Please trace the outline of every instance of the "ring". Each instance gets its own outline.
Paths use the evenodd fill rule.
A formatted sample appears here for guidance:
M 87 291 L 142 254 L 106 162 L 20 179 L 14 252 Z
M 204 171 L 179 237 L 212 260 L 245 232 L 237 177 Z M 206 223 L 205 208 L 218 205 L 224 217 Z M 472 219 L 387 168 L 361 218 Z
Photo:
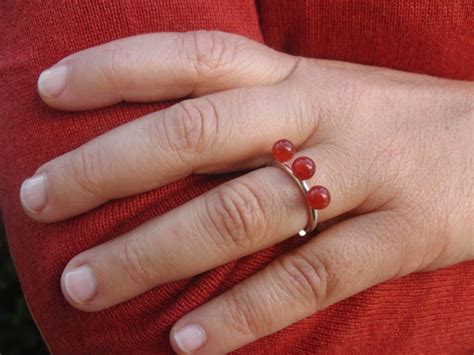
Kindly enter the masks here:
M 301 236 L 305 236 L 315 230 L 318 222 L 318 210 L 324 209 L 329 205 L 331 198 L 329 191 L 324 187 L 319 185 L 310 187 L 306 180 L 310 179 L 316 172 L 316 166 L 313 160 L 308 157 L 297 157 L 290 166 L 288 162 L 295 156 L 296 149 L 293 143 L 286 139 L 280 139 L 272 146 L 272 153 L 274 160 L 267 164 L 267 166 L 274 166 L 279 168 L 284 171 L 296 182 L 304 196 L 308 209 L 308 222 L 306 227 L 297 233 Z

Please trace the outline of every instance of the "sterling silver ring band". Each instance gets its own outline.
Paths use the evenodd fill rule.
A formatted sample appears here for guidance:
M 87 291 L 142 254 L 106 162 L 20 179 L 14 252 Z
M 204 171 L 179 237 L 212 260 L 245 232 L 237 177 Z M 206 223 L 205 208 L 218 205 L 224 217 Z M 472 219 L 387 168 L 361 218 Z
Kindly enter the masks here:
M 288 163 L 282 163 L 278 161 L 274 160 L 266 165 L 271 166 L 277 167 L 286 172 L 297 184 L 302 192 L 305 199 L 307 194 L 310 189 L 308 183 L 304 180 L 299 179 L 294 175 L 290 166 Z M 308 222 L 306 227 L 298 232 L 299 236 L 305 236 L 315 230 L 317 225 L 318 219 L 318 211 L 309 206 L 310 205 L 306 203 L 308 211 Z

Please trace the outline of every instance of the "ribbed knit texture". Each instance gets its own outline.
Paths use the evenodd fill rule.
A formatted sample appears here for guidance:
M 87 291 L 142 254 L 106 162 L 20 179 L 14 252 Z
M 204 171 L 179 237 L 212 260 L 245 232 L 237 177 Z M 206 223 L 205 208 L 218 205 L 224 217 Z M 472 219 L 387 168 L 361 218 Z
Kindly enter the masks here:
M 145 104 L 123 104 L 90 112 L 70 113 L 49 109 L 36 94 L 36 80 L 41 71 L 73 52 L 118 38 L 147 32 L 215 29 L 241 34 L 293 54 L 355 62 L 456 79 L 474 80 L 474 2 L 470 0 L 333 0 L 295 1 L 262 0 L 256 4 L 249 0 L 126 0 L 36 1 L 23 0 L 0 2 L 0 202 L 12 254 L 30 308 L 49 346 L 55 354 L 150 353 L 171 353 L 167 335 L 173 323 L 188 311 L 216 296 L 260 269 L 276 257 L 302 243 L 303 239 L 294 238 L 253 255 L 230 263 L 196 277 L 158 287 L 131 301 L 98 313 L 81 312 L 68 305 L 61 294 L 59 281 L 61 273 L 68 260 L 81 251 L 116 237 L 148 220 L 169 210 L 221 183 L 232 176 L 210 176 L 190 177 L 145 194 L 112 202 L 81 216 L 60 223 L 44 225 L 32 221 L 22 211 L 18 195 L 21 182 L 33 173 L 39 165 L 123 123 L 164 107 L 167 103 Z M 379 285 L 239 350 L 239 354 L 268 354 L 364 352 L 371 353 L 467 352 L 474 350 L 474 263 L 470 262 L 429 273 L 416 274 Z

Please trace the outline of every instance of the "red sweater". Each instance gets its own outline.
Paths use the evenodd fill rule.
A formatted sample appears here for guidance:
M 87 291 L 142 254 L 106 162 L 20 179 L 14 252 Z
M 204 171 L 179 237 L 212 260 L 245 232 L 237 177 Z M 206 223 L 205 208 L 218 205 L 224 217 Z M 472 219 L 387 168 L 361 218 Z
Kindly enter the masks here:
M 29 219 L 22 211 L 18 197 L 20 183 L 42 163 L 85 142 L 114 127 L 152 111 L 165 107 L 165 103 L 147 104 L 121 104 L 110 108 L 80 113 L 59 112 L 47 107 L 36 94 L 36 80 L 40 71 L 73 52 L 118 38 L 147 32 L 215 29 L 242 34 L 282 51 L 304 56 L 333 59 L 387 67 L 455 79 L 474 80 L 474 2 L 470 0 L 316 0 L 310 1 L 280 0 L 199 0 L 35 1 L 24 0 L 0 2 L 0 142 L 0 204 L 11 250 L 28 304 L 51 350 L 56 354 L 93 353 L 171 353 L 168 341 L 169 328 L 180 316 L 239 282 L 299 243 L 301 239 L 293 238 L 248 257 L 237 260 L 198 276 L 158 287 L 131 301 L 98 313 L 85 313 L 68 306 L 61 293 L 59 281 L 62 270 L 70 258 L 83 250 L 111 239 L 223 182 L 228 176 L 193 176 L 145 194 L 112 202 L 86 214 L 57 224 L 41 225 Z M 379 285 L 243 348 L 236 353 L 365 352 L 454 352 L 474 350 L 474 261 L 429 273 L 415 274 Z

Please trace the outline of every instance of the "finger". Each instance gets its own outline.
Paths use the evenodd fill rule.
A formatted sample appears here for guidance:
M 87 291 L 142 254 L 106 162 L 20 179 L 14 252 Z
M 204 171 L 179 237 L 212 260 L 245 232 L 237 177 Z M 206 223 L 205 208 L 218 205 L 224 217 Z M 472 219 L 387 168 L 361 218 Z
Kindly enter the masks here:
M 259 272 L 220 296 L 184 316 L 173 327 L 170 334 L 171 343 L 178 353 L 191 352 L 198 354 L 213 354 L 227 353 L 288 326 L 326 307 L 383 281 L 412 271 L 422 260 L 424 255 L 419 255 L 414 248 L 412 230 L 393 212 L 385 211 L 353 218 L 331 228 L 294 251 L 281 257 Z
M 306 225 L 308 216 L 305 200 L 298 186 L 286 173 L 275 167 L 267 167 L 250 173 L 228 182 L 114 240 L 81 253 L 69 262 L 62 276 L 63 293 L 72 305 L 83 310 L 97 311 L 130 299 L 158 285 L 195 275 L 277 243 L 295 234 Z M 320 221 L 326 220 L 353 208 L 366 199 L 362 189 L 353 189 L 341 194 L 334 195 L 328 208 L 320 211 Z M 344 175 L 344 170 L 337 168 L 331 172 L 319 173 L 314 182 L 326 184 L 333 191 L 344 190 L 340 185 L 350 178 Z M 86 287 L 81 282 L 80 274 L 87 274 L 95 285 Z M 322 160 L 328 159 L 332 153 L 322 149 L 316 152 Z M 347 165 L 345 160 L 330 164 L 334 167 Z
M 149 115 L 114 129 L 82 146 L 43 165 L 36 173 L 34 178 L 26 180 L 21 189 L 21 197 L 25 210 L 33 219 L 43 222 L 53 222 L 85 212 L 109 200 L 132 195 L 150 190 L 194 173 L 210 172 L 253 162 L 262 164 L 262 158 L 267 158 L 276 137 L 286 137 L 293 140 L 295 144 L 302 144 L 312 132 L 313 117 L 303 114 L 293 118 L 293 125 L 288 125 L 289 117 L 297 116 L 290 108 L 301 104 L 292 102 L 303 99 L 289 97 L 284 85 L 257 88 L 236 89 L 182 102 L 167 109 Z
M 252 40 L 236 35 L 212 31 L 198 31 L 183 33 L 154 33 L 121 39 L 76 53 L 64 59 L 40 75 L 38 82 L 38 90 L 43 100 L 53 107 L 66 110 L 81 110 L 97 108 L 114 104 L 123 101 L 140 102 L 173 99 L 188 96 L 196 96 L 232 88 L 272 84 L 280 81 L 290 73 L 296 62 L 295 57 L 277 52 Z

